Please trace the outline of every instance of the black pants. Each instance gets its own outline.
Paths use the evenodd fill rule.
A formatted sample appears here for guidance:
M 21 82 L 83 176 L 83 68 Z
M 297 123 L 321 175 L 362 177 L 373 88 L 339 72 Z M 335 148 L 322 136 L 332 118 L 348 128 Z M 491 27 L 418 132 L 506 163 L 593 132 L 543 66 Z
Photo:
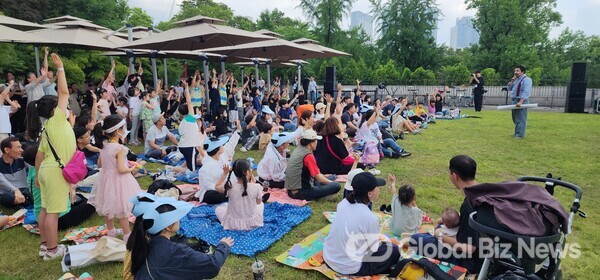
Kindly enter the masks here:
M 78 226 L 82 224 L 86 220 L 92 216 L 96 211 L 95 207 L 87 203 L 87 199 L 81 196 L 78 198 L 82 199 L 71 206 L 71 210 L 69 212 L 58 219 L 58 229 L 63 230 Z
M 475 111 L 480 112 L 482 108 L 483 97 L 483 93 L 474 93 L 474 101 Z
M 180 147 L 179 150 L 183 155 L 185 159 L 188 170 L 193 171 L 195 171 L 199 168 L 196 166 L 196 162 L 197 150 L 195 147 Z
M 209 204 L 218 204 L 226 202 L 228 202 L 228 198 L 223 194 L 217 191 L 213 190 L 208 190 L 204 195 L 202 203 L 203 202 Z
M 388 274 L 393 266 L 399 261 L 400 255 L 399 247 L 389 242 L 381 242 L 379 246 L 377 251 L 371 254 L 364 257 L 359 271 L 353 275 L 358 276 L 368 276 L 380 274 Z M 381 256 L 388 256 L 385 258 L 381 258 Z
M 5 192 L 4 194 L 0 195 L 0 205 L 10 208 L 13 208 L 19 206 L 24 206 L 33 205 L 33 199 L 30 192 L 28 188 L 19 188 L 19 189 L 21 193 L 24 197 L 25 199 L 24 203 L 17 205 L 14 203 L 15 199 L 15 194 L 11 191 Z
M 264 184 L 264 182 L 267 182 L 268 184 L 268 188 L 274 188 L 283 189 L 285 186 L 285 181 L 263 180 L 265 179 L 259 178 L 259 183 Z

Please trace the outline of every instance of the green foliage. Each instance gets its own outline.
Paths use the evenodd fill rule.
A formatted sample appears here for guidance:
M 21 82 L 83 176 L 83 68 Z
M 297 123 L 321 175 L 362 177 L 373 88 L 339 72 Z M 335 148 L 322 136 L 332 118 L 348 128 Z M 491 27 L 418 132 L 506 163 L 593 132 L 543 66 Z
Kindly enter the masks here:
M 542 73 L 542 68 L 538 67 L 535 67 L 535 68 L 527 70 L 527 76 L 529 76 L 532 80 L 534 86 L 539 85 L 541 79 Z
M 64 66 L 65 73 L 69 84 L 72 83 L 83 84 L 85 81 L 85 74 L 83 70 L 75 63 L 67 58 L 62 58 Z
M 518 64 L 525 65 L 530 68 L 540 66 L 542 58 L 537 50 L 549 43 L 548 35 L 551 28 L 561 23 L 561 15 L 554 10 L 556 6 L 556 0 L 538 0 L 534 1 L 506 0 L 501 1 L 491 0 L 466 0 L 468 8 L 477 10 L 474 21 L 474 27 L 481 33 L 479 44 L 473 48 L 477 56 L 476 67 L 481 68 L 490 67 L 498 70 L 502 78 L 509 78 L 512 74 L 512 68 Z
M 495 86 L 500 85 L 500 75 L 492 68 L 488 68 L 481 70 L 481 75 L 484 77 L 485 81 L 485 86 Z
M 138 26 L 149 27 L 153 25 L 153 20 L 151 16 L 146 13 L 147 12 L 142 9 L 137 7 L 135 8 L 130 9 L 129 14 L 127 19 L 128 23 L 129 23 L 134 26 Z
M 471 76 L 471 72 L 463 63 L 459 63 L 454 65 L 448 66 L 441 66 L 441 72 L 444 83 L 449 86 L 455 86 L 462 85 L 468 82 Z
M 431 68 L 435 68 L 439 60 L 439 51 L 432 32 L 436 27 L 436 19 L 440 12 L 435 0 L 391 0 L 384 3 L 380 0 L 371 0 L 375 7 L 376 16 L 381 23 L 379 30 L 381 32 L 381 36 L 377 43 L 381 49 L 382 54 L 385 58 L 392 59 L 399 65 L 403 65 L 412 69 L 419 67 Z
M 411 80 L 413 84 L 424 85 L 434 85 L 436 84 L 436 80 L 435 73 L 431 70 L 427 70 L 422 67 L 419 67 L 413 71 L 411 75 Z
M 404 67 L 404 68 L 400 76 L 400 82 L 402 85 L 406 85 L 410 84 L 411 77 L 412 73 L 410 69 L 408 67 Z
M 231 20 L 234 16 L 233 11 L 230 7 L 223 3 L 218 3 L 211 0 L 185 0 L 180 4 L 181 10 L 175 15 L 171 21 L 174 22 L 189 18 L 200 15 L 219 19 L 223 20 L 227 22 Z
M 388 60 L 386 64 L 384 65 L 380 65 L 374 72 L 373 78 L 375 82 L 379 81 L 383 82 L 390 83 L 394 82 L 398 80 L 400 76 L 400 74 L 397 69 L 393 60 Z
M 334 43 L 336 32 L 341 31 L 340 24 L 343 16 L 349 12 L 355 0 L 300 0 L 299 6 L 303 11 L 305 15 L 310 20 L 314 27 L 314 32 L 323 44 L 330 47 Z
M 251 31 L 255 31 L 256 29 L 256 25 L 250 18 L 241 16 L 235 16 L 229 21 L 229 25 L 240 29 Z

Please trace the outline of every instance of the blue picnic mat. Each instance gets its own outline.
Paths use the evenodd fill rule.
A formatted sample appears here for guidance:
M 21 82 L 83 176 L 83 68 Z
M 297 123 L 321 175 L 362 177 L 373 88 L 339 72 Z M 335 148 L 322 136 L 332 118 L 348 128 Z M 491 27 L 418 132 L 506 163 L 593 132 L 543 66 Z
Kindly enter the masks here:
M 198 239 L 202 239 L 212 245 L 216 246 L 223 237 L 232 237 L 235 241 L 231 251 L 232 253 L 252 257 L 256 254 L 265 250 L 291 230 L 295 226 L 309 218 L 312 213 L 310 206 L 300 207 L 288 204 L 271 203 L 265 204 L 264 213 L 264 226 L 247 231 L 224 230 L 217 218 L 213 206 L 204 205 L 193 208 L 187 216 L 181 219 L 180 224 L 180 233 L 189 238 L 193 237 Z

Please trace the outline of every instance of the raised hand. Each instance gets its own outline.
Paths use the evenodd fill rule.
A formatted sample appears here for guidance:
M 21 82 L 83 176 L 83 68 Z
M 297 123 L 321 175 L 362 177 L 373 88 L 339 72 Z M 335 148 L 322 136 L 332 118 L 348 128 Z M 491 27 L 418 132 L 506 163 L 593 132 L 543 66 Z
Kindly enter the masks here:
M 230 237 L 225 237 L 220 240 L 220 242 L 222 242 L 226 244 L 230 247 L 232 247 L 234 243 L 234 239 L 233 239 Z
M 388 174 L 387 180 L 391 183 L 389 184 L 395 184 L 396 180 L 396 179 L 395 175 L 391 174 Z
M 63 68 L 63 63 L 61 59 L 57 54 L 53 53 L 51 55 L 52 60 L 54 64 L 57 68 Z

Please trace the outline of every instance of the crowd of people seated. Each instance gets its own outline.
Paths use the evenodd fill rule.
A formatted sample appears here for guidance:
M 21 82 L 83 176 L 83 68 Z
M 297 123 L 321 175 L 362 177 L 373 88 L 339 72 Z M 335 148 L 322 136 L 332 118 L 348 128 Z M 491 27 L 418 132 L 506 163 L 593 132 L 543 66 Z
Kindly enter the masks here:
M 189 210 L 188 206 L 149 195 L 140 195 L 141 188 L 135 178 L 145 163 L 129 149 L 143 143 L 143 159 L 163 160 L 179 152 L 185 162 L 181 168 L 198 176 L 199 190 L 193 195 L 198 202 L 217 206 L 215 212 L 224 229 L 249 230 L 263 225 L 264 203 L 269 199 L 269 188 L 285 189 L 290 198 L 310 201 L 322 199 L 337 200 L 341 185 L 336 176 L 349 175 L 331 232 L 325 243 L 324 259 L 337 273 L 371 275 L 387 271 L 399 258 L 398 247 L 372 239 L 361 255 L 374 257 L 388 252 L 392 256 L 383 263 L 349 260 L 339 252 L 349 237 L 342 231 L 349 229 L 377 235 L 379 231 L 378 220 L 370 210 L 386 180 L 374 177 L 381 173 L 375 166 L 384 158 L 396 160 L 412 155 L 398 143 L 406 133 L 419 134 L 435 119 L 442 95 L 430 100 L 427 108 L 421 103 L 411 103 L 405 98 L 374 99 L 360 90 L 360 80 L 352 91 L 343 93 L 341 83 L 335 93 L 320 92 L 313 80 L 307 96 L 297 82 L 285 84 L 277 77 L 270 88 L 250 75 L 239 81 L 230 72 L 218 73 L 214 68 L 208 81 L 197 69 L 191 77 L 185 64 L 181 79 L 173 86 L 163 86 L 159 79 L 157 89 L 143 83 L 141 64 L 136 73 L 129 73 L 120 84 L 116 82 L 114 61 L 101 82 L 89 81 L 81 92 L 76 84 L 68 85 L 61 58 L 56 54 L 50 54 L 55 72 L 49 70 L 47 48 L 40 77 L 29 72 L 23 86 L 9 72 L 0 97 L 3 103 L 0 114 L 11 121 L 0 124 L 0 204 L 6 207 L 33 207 L 40 231 L 39 256 L 46 260 L 59 259 L 65 252 L 65 247 L 58 244 L 58 230 L 76 226 L 96 213 L 104 218 L 110 236 L 123 238 L 131 254 L 130 273 L 139 277 L 177 275 L 174 267 L 198 272 L 203 277 L 214 277 L 223 264 L 234 241 L 224 238 L 213 255 L 190 253 L 187 249 L 170 244 L 168 240 L 179 228 L 179 221 Z M 411 186 L 402 186 L 391 202 L 393 231 L 416 233 L 423 212 L 416 207 L 416 194 Z M 64 167 L 80 154 L 84 156 L 88 174 L 78 183 L 69 182 L 63 175 Z M 252 162 L 243 158 L 245 152 L 258 149 L 265 154 L 256 166 L 258 177 L 253 174 Z M 92 186 L 92 197 L 89 201 L 75 194 L 75 187 L 83 185 Z M 449 230 L 457 227 L 456 217 L 448 213 L 443 223 Z M 457 181 L 475 178 L 473 173 L 465 175 L 451 166 Z M 464 222 L 462 218 L 455 242 L 460 242 L 472 232 L 463 233 Z M 162 258 L 161 254 L 178 254 L 178 259 Z M 347 217 L 352 224 L 340 224 L 339 217 Z M 128 219 L 131 213 L 137 218 L 132 228 Z M 388 181 L 395 185 L 395 176 L 389 176 Z M 468 213 L 461 208 L 461 217 Z

